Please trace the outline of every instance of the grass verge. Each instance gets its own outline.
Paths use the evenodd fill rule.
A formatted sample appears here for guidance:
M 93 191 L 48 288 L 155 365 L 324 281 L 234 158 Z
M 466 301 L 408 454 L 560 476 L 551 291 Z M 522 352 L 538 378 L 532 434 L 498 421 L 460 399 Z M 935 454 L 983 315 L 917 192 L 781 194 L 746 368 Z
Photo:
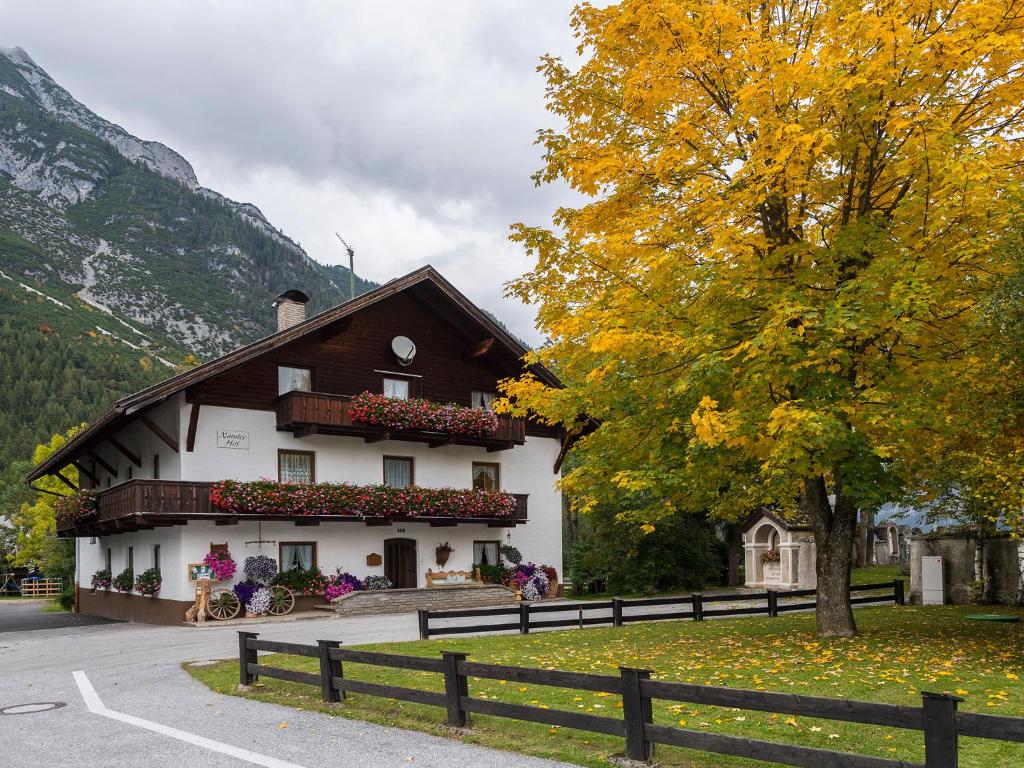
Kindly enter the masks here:
M 815 637 L 812 613 L 770 618 L 657 622 L 613 628 L 372 645 L 369 649 L 434 657 L 444 650 L 463 650 L 475 661 L 610 674 L 620 665 L 651 668 L 660 679 L 920 706 L 920 691 L 947 691 L 964 697 L 963 710 L 1024 717 L 1024 624 L 967 622 L 963 615 L 979 611 L 974 607 L 861 608 L 856 614 L 862 634 L 855 639 L 823 641 Z M 324 705 L 316 688 L 267 678 L 249 693 L 237 692 L 237 660 L 209 666 L 185 666 L 190 673 L 215 691 L 339 716 L 413 729 L 497 748 L 589 766 L 604 766 L 624 749 L 623 739 L 485 716 L 473 716 L 471 729 L 455 734 L 444 724 L 444 712 L 437 708 L 351 694 L 347 703 Z M 923 761 L 923 737 L 919 732 L 687 704 L 654 701 L 654 722 L 714 732 L 918 762 Z M 509 682 L 470 679 L 470 694 L 507 702 L 617 716 L 621 703 L 617 696 Z M 960 765 L 966 768 L 1024 765 L 1024 745 L 963 738 Z M 346 677 L 431 690 L 443 690 L 441 675 L 345 664 Z M 751 761 L 659 746 L 654 757 L 658 765 L 698 768 L 765 765 Z M 316 672 L 316 660 L 276 655 L 261 658 L 261 664 Z

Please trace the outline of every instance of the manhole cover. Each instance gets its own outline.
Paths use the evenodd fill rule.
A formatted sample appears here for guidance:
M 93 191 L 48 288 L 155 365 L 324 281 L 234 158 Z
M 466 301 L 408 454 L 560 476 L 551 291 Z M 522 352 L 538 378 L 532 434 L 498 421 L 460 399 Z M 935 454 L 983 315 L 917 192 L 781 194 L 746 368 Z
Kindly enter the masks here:
M 43 712 L 64 707 L 66 702 L 41 702 L 39 703 L 30 703 L 17 705 L 13 705 L 0 709 L 0 714 L 7 715 L 29 714 Z

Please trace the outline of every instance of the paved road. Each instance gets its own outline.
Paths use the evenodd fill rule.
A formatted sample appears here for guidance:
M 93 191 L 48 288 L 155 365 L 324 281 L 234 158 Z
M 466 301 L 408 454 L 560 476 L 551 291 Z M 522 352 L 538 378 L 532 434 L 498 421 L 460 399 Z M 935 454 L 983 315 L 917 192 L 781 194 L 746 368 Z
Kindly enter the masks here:
M 411 766 L 444 768 L 471 765 L 475 768 L 551 768 L 557 764 L 435 737 L 212 693 L 181 670 L 180 662 L 231 657 L 237 652 L 236 627 L 156 627 L 125 622 L 29 631 L 0 632 L 0 708 L 31 702 L 67 702 L 67 707 L 32 714 L 0 715 L 0 765 L 18 768 L 239 768 L 253 764 L 88 711 L 71 673 L 83 670 L 106 708 L 309 768 L 360 768 L 371 766 Z M 417 631 L 414 614 L 345 619 L 334 618 L 262 624 L 252 628 L 266 638 L 311 643 L 318 639 L 335 639 L 347 644 L 414 639 Z
M 49 600 L 37 600 L 0 600 L 0 633 L 47 629 L 61 629 L 71 627 L 114 623 L 113 620 L 77 614 L 59 612 L 55 613 L 43 613 L 42 608 Z

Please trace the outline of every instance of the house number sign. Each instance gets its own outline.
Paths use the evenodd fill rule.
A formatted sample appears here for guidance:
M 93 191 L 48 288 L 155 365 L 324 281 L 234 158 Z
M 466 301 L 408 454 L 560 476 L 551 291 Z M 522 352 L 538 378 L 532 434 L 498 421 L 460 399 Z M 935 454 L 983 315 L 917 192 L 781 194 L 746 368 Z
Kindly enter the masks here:
M 217 434 L 217 447 L 236 450 L 249 450 L 249 433 L 246 431 L 226 429 L 218 429 Z

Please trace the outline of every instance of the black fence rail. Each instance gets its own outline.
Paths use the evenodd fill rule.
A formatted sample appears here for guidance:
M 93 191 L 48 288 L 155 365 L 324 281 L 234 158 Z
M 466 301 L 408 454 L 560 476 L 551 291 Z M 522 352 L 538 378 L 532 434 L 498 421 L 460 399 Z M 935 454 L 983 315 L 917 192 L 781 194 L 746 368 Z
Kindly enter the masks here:
M 791 600 L 816 596 L 816 589 L 802 590 L 771 590 L 734 594 L 703 595 L 699 593 L 683 596 L 642 599 L 615 598 L 605 601 L 563 602 L 547 604 L 522 602 L 515 606 L 475 609 L 435 610 L 419 609 L 418 614 L 419 635 L 421 639 L 444 635 L 505 631 L 516 631 L 526 635 L 533 629 L 576 627 L 603 625 L 621 626 L 627 623 L 676 619 L 691 619 L 699 621 L 712 617 L 752 615 L 776 616 L 784 612 L 816 609 L 816 601 L 785 602 Z M 850 586 L 852 595 L 870 591 L 874 594 L 851 596 L 850 605 L 890 602 L 900 606 L 905 604 L 904 581 L 898 579 L 890 582 Z M 485 617 L 508 617 L 507 621 L 448 624 L 451 619 L 479 619 Z M 672 606 L 678 610 L 650 612 L 630 612 L 653 606 Z M 748 603 L 752 605 L 715 607 L 721 603 Z
M 617 676 L 471 662 L 464 653 L 444 651 L 440 659 L 343 649 L 337 641 L 318 641 L 317 646 L 259 640 L 256 633 L 239 632 L 239 684 L 249 687 L 261 676 L 319 687 L 324 702 L 342 702 L 350 692 L 445 708 L 449 726 L 468 727 L 473 713 L 576 729 L 625 738 L 626 757 L 645 761 L 651 759 L 656 743 L 810 768 L 957 768 L 960 735 L 1024 744 L 1024 718 L 958 712 L 959 697 L 922 692 L 922 705 L 916 707 L 651 680 L 651 670 L 620 667 Z M 923 731 L 924 764 L 705 732 L 653 723 L 653 699 Z M 503 680 L 622 696 L 622 717 L 611 717 L 497 701 L 471 696 L 470 678 Z M 431 672 L 443 675 L 443 693 L 345 678 L 345 663 Z M 259 651 L 318 658 L 319 673 L 280 669 L 259 663 Z

